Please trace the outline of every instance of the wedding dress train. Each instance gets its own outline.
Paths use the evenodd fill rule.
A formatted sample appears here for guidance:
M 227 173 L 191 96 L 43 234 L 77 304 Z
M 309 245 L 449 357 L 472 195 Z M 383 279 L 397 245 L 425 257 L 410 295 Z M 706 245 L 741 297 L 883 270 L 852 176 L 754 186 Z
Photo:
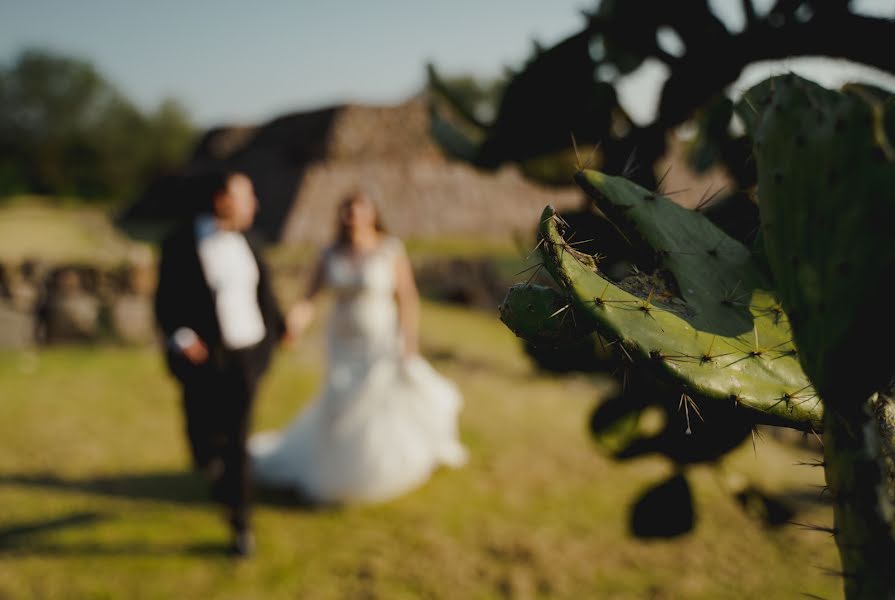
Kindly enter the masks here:
M 324 259 L 327 282 L 336 295 L 327 335 L 328 365 L 322 392 L 282 431 L 257 434 L 248 443 L 257 482 L 268 485 L 293 488 L 303 496 L 321 502 L 384 501 L 421 485 L 439 465 L 460 466 L 466 461 L 466 452 L 458 439 L 457 420 L 462 400 L 457 386 L 436 372 L 423 357 L 404 358 L 401 353 L 395 287 L 395 255 L 404 251 L 398 238 L 386 238 L 372 253 L 359 259 L 330 251 Z

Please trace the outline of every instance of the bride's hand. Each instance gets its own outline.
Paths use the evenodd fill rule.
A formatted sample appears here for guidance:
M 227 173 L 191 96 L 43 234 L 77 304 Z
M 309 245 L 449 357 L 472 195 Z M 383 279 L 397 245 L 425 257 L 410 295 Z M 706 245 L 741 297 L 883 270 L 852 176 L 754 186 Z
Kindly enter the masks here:
M 314 313 L 314 305 L 308 301 L 302 301 L 295 304 L 289 311 L 286 318 L 287 328 L 290 337 L 294 340 L 298 339 L 310 324 L 313 319 Z
M 418 341 L 414 339 L 412 340 L 405 338 L 402 344 L 402 355 L 404 359 L 409 359 L 415 357 L 419 355 L 419 350 Z

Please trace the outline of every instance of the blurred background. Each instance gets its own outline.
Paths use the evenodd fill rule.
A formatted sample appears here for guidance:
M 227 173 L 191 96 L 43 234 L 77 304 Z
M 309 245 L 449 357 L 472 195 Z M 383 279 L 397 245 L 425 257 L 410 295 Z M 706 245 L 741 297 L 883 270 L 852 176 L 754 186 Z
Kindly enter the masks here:
M 585 245 L 607 227 L 570 179 L 583 163 L 660 190 L 685 206 L 700 206 L 730 235 L 750 241 L 758 218 L 748 190 L 754 182 L 740 125 L 728 107 L 746 88 L 770 75 L 793 71 L 832 88 L 855 80 L 894 90 L 892 57 L 871 46 L 885 37 L 849 38 L 851 19 L 874 32 L 891 31 L 895 0 L 842 1 L 848 17 L 835 37 L 813 2 L 726 0 L 674 3 L 638 1 L 381 2 L 156 3 L 0 1 L 0 481 L 0 598 L 266 598 L 419 597 L 780 598 L 805 592 L 840 598 L 839 582 L 822 574 L 837 563 L 833 539 L 784 523 L 831 521 L 819 471 L 797 464 L 816 461 L 819 444 L 809 435 L 755 431 L 733 450 L 681 464 L 657 454 L 619 463 L 599 451 L 588 432 L 589 415 L 620 383 L 593 348 L 564 357 L 523 346 L 497 319 L 496 307 L 511 283 L 539 277 L 531 254 L 538 217 L 547 203 L 563 211 Z M 362 186 L 377 198 L 388 230 L 406 240 L 423 298 L 422 352 L 464 389 L 462 432 L 474 460 L 461 471 L 439 474 L 422 490 L 384 506 L 313 512 L 262 494 L 258 501 L 258 556 L 235 568 L 216 550 L 225 535 L 202 487 L 189 472 L 176 390 L 163 369 L 151 306 L 159 238 L 188 209 L 191 176 L 212 165 L 243 170 L 254 179 L 261 209 L 255 226 L 264 239 L 284 307 L 300 292 L 313 254 L 332 236 L 336 204 L 348 191 Z M 281 352 L 256 405 L 256 429 L 279 426 L 313 395 L 321 377 L 320 327 L 298 349 Z M 646 533 L 631 521 L 661 478 L 686 471 L 689 481 L 683 512 L 679 493 L 649 506 L 685 523 Z

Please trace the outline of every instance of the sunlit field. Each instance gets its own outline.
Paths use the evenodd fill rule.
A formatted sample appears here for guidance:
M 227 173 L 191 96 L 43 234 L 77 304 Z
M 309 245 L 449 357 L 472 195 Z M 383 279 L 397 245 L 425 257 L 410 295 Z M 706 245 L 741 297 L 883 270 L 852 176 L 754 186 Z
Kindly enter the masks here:
M 426 303 L 423 315 L 423 348 L 437 368 L 461 385 L 466 402 L 460 427 L 472 459 L 464 469 L 438 472 L 422 489 L 384 505 L 310 511 L 280 494 L 258 493 L 255 517 L 258 551 L 253 558 L 236 563 L 222 552 L 228 536 L 215 506 L 208 502 L 201 481 L 189 473 L 176 391 L 155 349 L 59 348 L 33 354 L 5 353 L 0 360 L 0 440 L 0 598 L 27 598 L 794 598 L 804 591 L 827 598 L 841 598 L 840 581 L 822 571 L 837 566 L 835 546 L 828 535 L 789 525 L 770 530 L 748 517 L 724 491 L 714 471 L 704 467 L 691 471 L 698 514 L 694 533 L 671 541 L 639 541 L 628 535 L 628 507 L 641 491 L 672 471 L 670 465 L 658 458 L 618 464 L 600 455 L 585 429 L 588 415 L 611 381 L 583 376 L 558 378 L 534 372 L 514 337 L 489 313 Z M 799 507 L 798 522 L 829 524 L 831 511 L 820 499 L 821 472 L 795 463 L 807 457 L 767 437 L 740 449 L 728 462 Z M 312 396 L 321 379 L 320 327 L 295 349 L 281 351 L 257 401 L 255 429 L 281 426 Z

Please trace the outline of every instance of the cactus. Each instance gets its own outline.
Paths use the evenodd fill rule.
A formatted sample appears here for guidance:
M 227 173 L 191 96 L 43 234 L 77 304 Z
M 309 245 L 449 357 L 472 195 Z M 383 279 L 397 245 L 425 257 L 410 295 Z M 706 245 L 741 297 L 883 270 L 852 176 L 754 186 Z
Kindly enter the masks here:
M 719 230 L 701 214 L 676 205 L 668 199 L 621 178 L 585 170 L 575 178 L 631 242 L 641 266 L 635 274 L 616 283 L 599 271 L 599 258 L 578 252 L 563 236 L 563 223 L 549 206 L 542 215 L 539 242 L 544 265 L 565 293 L 565 304 L 573 311 L 565 321 L 585 321 L 615 346 L 630 363 L 649 363 L 651 371 L 670 383 L 697 406 L 703 402 L 724 402 L 741 408 L 746 418 L 754 422 L 785 425 L 804 430 L 821 427 L 820 403 L 797 361 L 786 317 L 763 274 L 753 262 L 748 249 Z M 514 331 L 532 330 L 533 325 L 524 322 L 536 314 L 502 311 L 502 316 Z M 511 290 L 504 305 L 514 304 L 525 287 Z
M 609 399 L 596 409 L 590 426 L 600 447 L 622 461 L 653 452 L 669 458 L 683 478 L 683 469 L 694 463 L 714 463 L 749 437 L 755 423 L 779 424 L 805 430 L 820 428 L 820 403 L 796 360 L 786 317 L 749 250 L 698 212 L 687 210 L 626 180 L 594 172 L 580 172 L 576 180 L 615 224 L 636 267 L 634 274 L 617 281 L 600 269 L 606 265 L 603 254 L 589 255 L 579 252 L 565 221 L 548 207 L 542 215 L 538 244 L 544 264 L 562 291 L 522 284 L 512 287 L 501 307 L 501 320 L 527 343 L 571 346 L 578 336 L 600 335 L 616 353 L 615 364 L 623 365 L 624 388 L 619 396 Z M 632 506 L 632 531 L 637 535 L 668 535 L 685 531 L 684 524 L 692 525 L 693 509 L 680 502 L 666 508 L 667 529 L 649 521 L 638 523 L 644 513 L 636 508 L 664 487 L 661 483 Z M 649 408 L 658 407 L 665 425 L 654 434 L 644 434 L 641 425 Z
M 790 74 L 770 80 L 750 90 L 738 109 L 752 134 L 758 174 L 759 205 L 767 258 L 783 305 L 789 314 L 802 365 L 823 398 L 826 412 L 824 427 L 826 479 L 834 505 L 834 523 L 848 598 L 886 598 L 895 596 L 895 578 L 889 565 L 895 553 L 895 506 L 893 502 L 891 377 L 895 374 L 895 356 L 890 346 L 895 329 L 887 292 L 895 275 L 895 251 L 890 230 L 895 218 L 895 141 L 891 125 L 895 116 L 895 98 L 876 88 L 852 85 L 837 93 Z
M 889 348 L 895 325 L 885 292 L 895 276 L 895 249 L 888 230 L 895 217 L 895 100 L 881 89 L 852 85 L 836 93 L 793 76 L 771 79 L 752 88 L 736 108 L 754 141 L 763 247 L 759 258 L 717 229 L 702 216 L 627 181 L 595 172 L 578 172 L 576 180 L 628 239 L 639 270 L 617 282 L 600 272 L 600 256 L 579 253 L 567 239 L 563 221 L 548 206 L 539 227 L 539 245 L 545 266 L 561 288 L 553 303 L 598 332 L 639 371 L 650 372 L 688 408 L 731 406 L 731 398 L 747 423 L 759 422 L 823 431 L 825 475 L 834 505 L 834 532 L 840 551 L 846 598 L 895 598 L 895 574 L 889 565 L 895 549 L 895 357 Z M 603 442 L 621 456 L 644 444 L 632 433 L 644 401 L 636 398 L 626 406 L 607 404 L 595 429 Z M 516 321 L 534 315 L 510 311 L 502 315 L 516 332 L 533 329 Z M 651 447 L 669 455 L 677 446 L 662 447 L 660 435 Z
M 552 288 L 535 284 L 517 284 L 512 287 L 506 298 L 499 308 L 502 320 L 520 337 L 535 344 L 548 343 L 571 342 L 589 334 L 593 329 L 588 321 L 580 321 L 573 314 L 567 301 L 564 296 Z
M 895 74 L 893 53 L 876 50 L 885 47 L 893 28 L 891 19 L 869 16 L 852 1 L 773 1 L 741 0 L 744 18 L 742 31 L 728 31 L 710 2 L 657 2 L 653 0 L 600 0 L 586 13 L 582 28 L 548 49 L 537 47 L 528 61 L 509 77 L 494 119 L 484 122 L 459 95 L 450 91 L 431 66 L 429 72 L 435 139 L 452 155 L 491 170 L 506 162 L 516 162 L 527 176 L 554 185 L 558 157 L 571 148 L 569 132 L 573 132 L 579 144 L 601 144 L 597 157 L 599 168 L 613 174 L 627 172 L 634 150 L 639 168 L 629 174 L 648 188 L 655 185 L 654 170 L 667 149 L 667 134 L 702 109 L 713 125 L 703 131 L 708 152 L 701 153 L 703 168 L 719 158 L 740 189 L 754 183 L 753 163 L 746 161 L 747 139 L 730 136 L 719 100 L 750 64 L 762 61 L 821 55 L 848 59 Z M 656 100 L 657 112 L 650 123 L 636 124 L 618 100 L 619 79 L 649 61 L 658 61 L 668 68 L 669 76 Z M 662 46 L 661 33 L 669 28 L 679 36 L 686 51 L 678 57 Z M 763 4 L 766 10 L 757 10 L 753 5 Z M 438 117 L 443 111 L 452 118 Z M 542 168 L 545 162 L 555 168 Z

